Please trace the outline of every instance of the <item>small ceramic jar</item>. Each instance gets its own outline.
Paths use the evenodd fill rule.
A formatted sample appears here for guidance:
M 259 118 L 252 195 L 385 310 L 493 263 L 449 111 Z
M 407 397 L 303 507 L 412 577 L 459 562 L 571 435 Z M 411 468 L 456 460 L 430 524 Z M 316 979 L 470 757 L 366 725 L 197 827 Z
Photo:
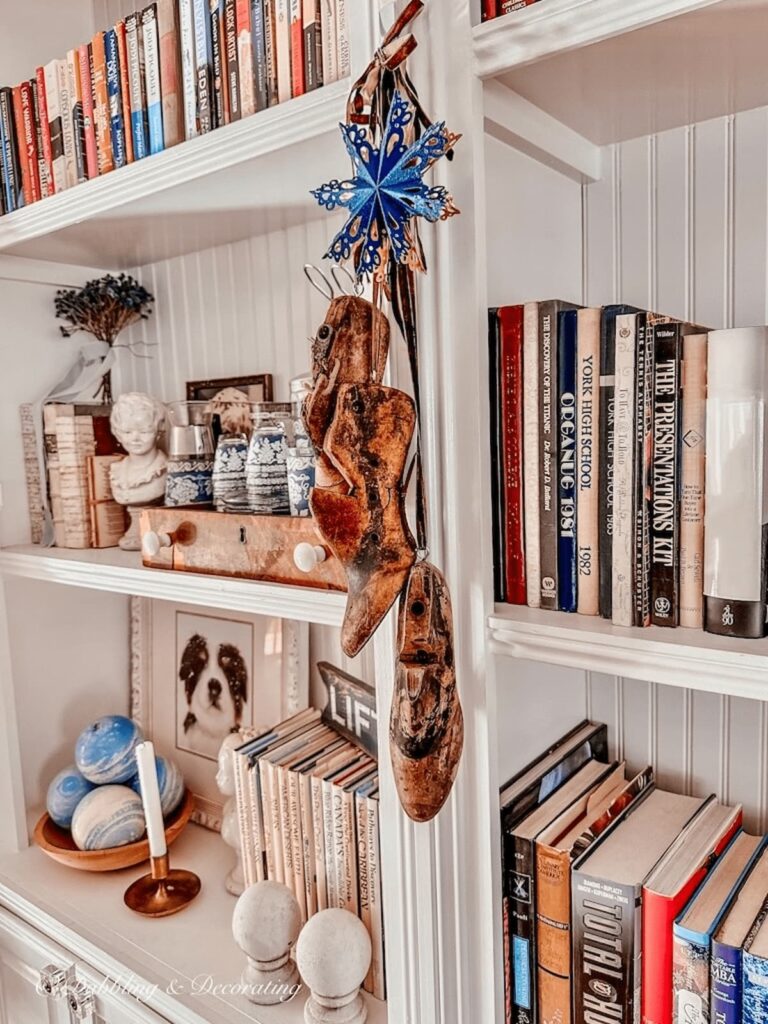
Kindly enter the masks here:
M 216 511 L 223 512 L 241 509 L 246 500 L 246 466 L 249 444 L 246 434 L 223 434 L 219 437 L 214 461 L 212 482 L 213 488 L 213 500 Z
M 257 404 L 254 416 L 254 428 L 251 438 L 246 467 L 246 486 L 249 510 L 255 514 L 278 515 L 288 515 L 290 511 L 287 470 L 288 441 L 285 423 L 285 406 L 268 403 Z
M 290 515 L 300 517 L 307 517 L 311 515 L 309 503 L 310 493 L 315 483 L 315 460 L 311 450 L 304 448 L 289 448 L 287 456 L 287 470 L 290 507 Z

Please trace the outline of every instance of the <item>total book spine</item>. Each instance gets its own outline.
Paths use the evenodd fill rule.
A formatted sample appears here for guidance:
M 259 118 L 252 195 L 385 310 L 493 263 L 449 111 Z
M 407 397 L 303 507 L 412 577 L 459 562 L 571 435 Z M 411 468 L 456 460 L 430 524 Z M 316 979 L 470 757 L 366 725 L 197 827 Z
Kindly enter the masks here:
M 558 322 L 558 465 L 558 602 L 560 610 L 574 613 L 577 609 L 577 445 L 576 382 L 578 313 L 575 309 L 559 313 Z
M 704 595 L 705 629 L 716 634 L 749 638 L 763 637 L 766 632 L 766 544 L 768 537 L 768 452 L 766 404 L 768 400 L 768 327 L 712 331 L 708 336 L 708 392 L 707 396 Z
M 656 626 L 677 626 L 679 609 L 680 427 L 681 340 L 682 334 L 681 324 L 656 324 L 653 330 L 654 358 L 653 394 L 654 398 L 651 540 L 652 583 L 651 604 L 651 621 Z

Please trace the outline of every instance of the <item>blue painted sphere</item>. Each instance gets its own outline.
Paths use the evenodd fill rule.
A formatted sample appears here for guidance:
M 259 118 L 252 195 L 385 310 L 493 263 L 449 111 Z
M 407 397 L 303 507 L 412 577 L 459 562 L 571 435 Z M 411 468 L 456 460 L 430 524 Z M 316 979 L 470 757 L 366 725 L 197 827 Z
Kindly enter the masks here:
M 146 827 L 142 804 L 139 796 L 127 786 L 117 785 L 107 785 L 93 790 L 82 799 L 75 810 L 72 821 L 72 836 L 77 847 L 82 850 L 98 850 L 122 846 L 139 840 L 145 832 Z
M 157 754 L 155 760 L 163 816 L 166 818 L 178 807 L 182 800 L 185 788 L 184 780 L 180 770 L 174 762 Z M 140 781 L 138 775 L 129 783 L 134 791 L 141 795 Z
M 60 827 L 69 829 L 74 811 L 84 796 L 94 789 L 94 784 L 86 779 L 78 770 L 75 765 L 70 765 L 55 776 L 48 787 L 46 805 L 49 816 Z
M 77 767 L 86 779 L 98 785 L 122 783 L 131 779 L 136 773 L 135 747 L 144 740 L 141 730 L 131 719 L 120 715 L 107 715 L 92 723 L 80 734 L 75 747 L 75 759 Z

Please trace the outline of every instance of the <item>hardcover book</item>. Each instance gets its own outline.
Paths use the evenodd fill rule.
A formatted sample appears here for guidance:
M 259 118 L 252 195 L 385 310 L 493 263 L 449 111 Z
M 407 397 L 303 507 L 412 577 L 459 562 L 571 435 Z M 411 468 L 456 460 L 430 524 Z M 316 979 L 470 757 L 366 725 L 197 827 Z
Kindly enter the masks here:
M 76 159 L 74 124 L 72 115 L 73 109 L 70 81 L 69 64 L 67 58 L 63 58 L 56 61 L 56 67 L 61 115 L 61 125 L 65 174 L 67 188 L 78 184 L 78 171 Z
M 653 427 L 653 363 L 652 326 L 656 318 L 654 314 L 644 312 L 637 315 L 635 337 L 636 348 L 635 359 L 636 370 L 634 436 L 633 566 L 634 599 L 633 624 L 642 627 L 650 625 L 651 572 L 650 541 L 650 527 L 652 475 Z
M 612 579 L 612 620 L 615 625 L 630 626 L 634 625 L 635 565 L 634 537 L 635 517 L 635 439 L 636 335 L 637 321 L 642 314 L 629 313 L 616 317 L 615 390 L 614 400 L 615 418 L 613 456 L 613 494 Z
M 277 102 L 283 102 L 289 100 L 292 96 L 291 57 L 290 0 L 275 0 L 276 73 L 277 77 Z
M 99 167 L 94 114 L 93 92 L 91 76 L 91 62 L 88 44 L 83 44 L 77 50 L 83 108 L 83 125 L 86 171 L 88 179 L 98 177 Z
M 179 0 L 180 71 L 185 139 L 190 139 L 199 135 L 197 84 L 197 68 L 195 48 L 195 31 L 194 0 Z
M 540 385 L 539 362 L 540 357 L 538 329 L 539 325 L 538 303 L 527 303 L 524 307 L 523 338 L 523 434 L 524 478 L 524 539 L 527 603 L 529 607 L 537 608 L 541 606 L 540 524 L 540 440 L 539 431 Z
M 93 455 L 87 457 L 86 463 L 87 481 L 87 494 L 90 517 L 90 546 L 94 548 L 104 548 L 115 547 L 126 531 L 126 508 L 115 501 L 112 492 L 110 480 L 110 467 L 115 461 L 119 461 L 125 456 L 119 455 Z
M 176 0 L 157 0 L 156 9 L 157 31 L 158 35 L 162 113 L 163 146 L 167 149 L 184 140 L 184 127 L 183 98 L 181 80 L 180 55 L 181 51 L 178 6 Z
M 161 63 L 157 15 L 157 3 L 152 3 L 142 11 L 142 37 L 144 49 L 145 71 L 145 86 L 149 147 L 150 154 L 161 152 L 165 148 L 163 116 L 163 102 L 161 80 Z
M 127 44 L 127 37 L 125 21 L 121 19 L 115 26 L 120 74 L 120 91 L 122 118 L 126 157 L 126 163 L 131 164 L 135 159 L 131 121 L 130 88 Z
M 48 168 L 43 147 L 42 122 L 40 113 L 39 84 L 36 77 L 29 81 L 30 90 L 32 123 L 35 140 L 37 160 L 37 173 L 40 192 L 40 198 L 46 198 L 50 193 L 48 174 Z
M 567 310 L 558 315 L 558 387 L 557 391 L 558 435 L 558 607 L 563 612 L 575 612 L 577 608 L 577 423 L 576 397 L 577 335 L 578 323 L 576 310 Z
M 2 162 L 6 212 L 12 212 L 24 206 L 24 196 L 21 179 L 19 155 L 16 139 L 13 110 L 13 95 L 10 87 L 0 88 L 0 162 Z
M 349 33 L 347 6 L 347 0 L 335 0 L 336 10 L 337 43 L 338 51 L 338 78 L 343 79 L 349 76 L 351 72 Z
M 497 603 L 506 601 L 504 554 L 505 549 L 504 538 L 505 518 L 502 449 L 503 426 L 501 409 L 500 326 L 496 308 L 488 311 L 489 331 L 489 371 L 491 470 L 492 529 L 493 555 L 494 599 Z
M 291 72 L 291 88 L 292 96 L 298 96 L 305 93 L 305 82 L 304 78 L 305 70 L 303 22 L 302 9 L 304 0 L 290 0 L 289 12 L 290 26 Z
M 196 64 L 197 102 L 197 114 L 198 132 L 203 135 L 213 129 L 211 88 L 212 82 L 212 61 L 210 31 L 209 0 L 193 0 L 194 28 L 194 48 Z
M 214 126 L 219 127 L 229 123 L 230 119 L 227 85 L 227 71 L 224 0 L 210 0 L 210 14 L 212 61 L 212 111 Z
M 241 119 L 240 92 L 238 58 L 236 9 L 237 0 L 225 0 L 224 15 L 224 34 L 229 110 L 230 121 L 235 121 Z
M 72 124 L 76 177 L 78 184 L 88 179 L 86 163 L 84 120 L 82 89 L 80 71 L 79 52 L 73 49 L 69 51 L 66 58 L 70 104 L 70 116 Z
M 336 16 L 336 8 L 334 0 L 321 0 L 321 28 L 323 63 L 324 84 L 329 84 L 339 80 L 338 38 Z
M 124 126 L 123 122 L 119 57 L 117 37 L 114 29 L 108 29 L 104 34 L 104 41 L 106 64 L 108 104 L 112 150 L 115 168 L 120 168 L 126 164 L 126 155 Z
M 46 69 L 42 66 L 37 68 L 36 74 L 39 124 L 42 140 L 42 162 L 44 166 L 41 170 L 41 185 L 44 196 L 55 194 L 56 188 L 53 169 L 53 156 L 51 136 L 51 128 L 49 117 L 46 80 Z
M 25 205 L 38 201 L 41 197 L 38 161 L 37 138 L 34 119 L 34 103 L 31 83 L 25 80 L 14 91 L 14 112 L 16 125 L 17 143 L 20 155 L 22 187 L 23 188 Z
M 680 546 L 679 621 L 682 627 L 703 628 L 704 513 L 707 364 L 707 334 L 689 334 L 684 338 L 681 380 L 680 511 Z
M 128 68 L 128 80 L 130 115 L 130 129 L 135 160 L 144 159 L 149 153 L 149 144 L 146 106 L 144 49 L 140 14 L 135 13 L 126 17 L 126 45 Z
M 745 945 L 743 956 L 743 1022 L 762 1022 L 768 1019 L 768 924 L 764 921 L 753 936 L 749 937 Z
M 100 175 L 113 171 L 115 165 L 112 150 L 107 83 L 107 73 L 104 34 L 98 31 L 91 40 L 92 80 L 95 131 Z
M 523 529 L 523 453 L 522 384 L 523 306 L 506 306 L 498 309 L 500 356 L 500 375 L 502 496 L 504 515 L 503 529 L 504 579 L 505 599 L 508 603 L 522 605 L 526 603 L 525 559 Z
M 303 0 L 303 26 L 305 70 L 305 83 L 307 92 L 324 85 L 322 56 L 321 9 L 322 0 Z
M 580 614 L 599 615 L 599 446 L 600 432 L 599 399 L 600 325 L 602 311 L 598 308 L 588 308 L 577 311 L 577 493 L 576 516 L 577 556 L 577 610 Z
M 277 21 L 276 0 L 263 0 L 265 33 L 266 68 L 268 105 L 272 106 L 278 103 L 278 74 L 277 41 Z M 325 3 L 330 0 L 320 0 Z
M 255 113 L 256 107 L 252 31 L 251 24 L 251 0 L 236 0 L 236 21 L 240 104 L 241 116 L 245 117 Z
M 255 107 L 257 112 L 266 109 L 269 104 L 267 71 L 265 13 L 263 0 L 251 0 L 251 19 L 254 74 Z

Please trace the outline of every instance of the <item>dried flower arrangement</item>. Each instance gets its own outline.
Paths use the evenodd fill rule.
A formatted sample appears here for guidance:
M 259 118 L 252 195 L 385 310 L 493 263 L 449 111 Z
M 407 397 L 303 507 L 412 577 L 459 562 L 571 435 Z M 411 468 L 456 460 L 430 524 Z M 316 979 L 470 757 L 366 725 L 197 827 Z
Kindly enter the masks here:
M 89 281 L 80 289 L 65 289 L 57 291 L 55 298 L 55 310 L 57 318 L 67 321 L 67 326 L 60 325 L 61 334 L 67 338 L 79 331 L 83 331 L 108 344 L 110 348 L 126 347 L 135 355 L 146 357 L 137 347 L 148 345 L 144 341 L 119 347 L 116 343 L 117 336 L 127 327 L 150 317 L 154 300 L 152 294 L 129 275 L 122 273 L 116 277 L 108 274 L 101 278 Z M 111 375 L 108 371 L 102 379 L 98 395 L 105 403 L 112 403 Z

